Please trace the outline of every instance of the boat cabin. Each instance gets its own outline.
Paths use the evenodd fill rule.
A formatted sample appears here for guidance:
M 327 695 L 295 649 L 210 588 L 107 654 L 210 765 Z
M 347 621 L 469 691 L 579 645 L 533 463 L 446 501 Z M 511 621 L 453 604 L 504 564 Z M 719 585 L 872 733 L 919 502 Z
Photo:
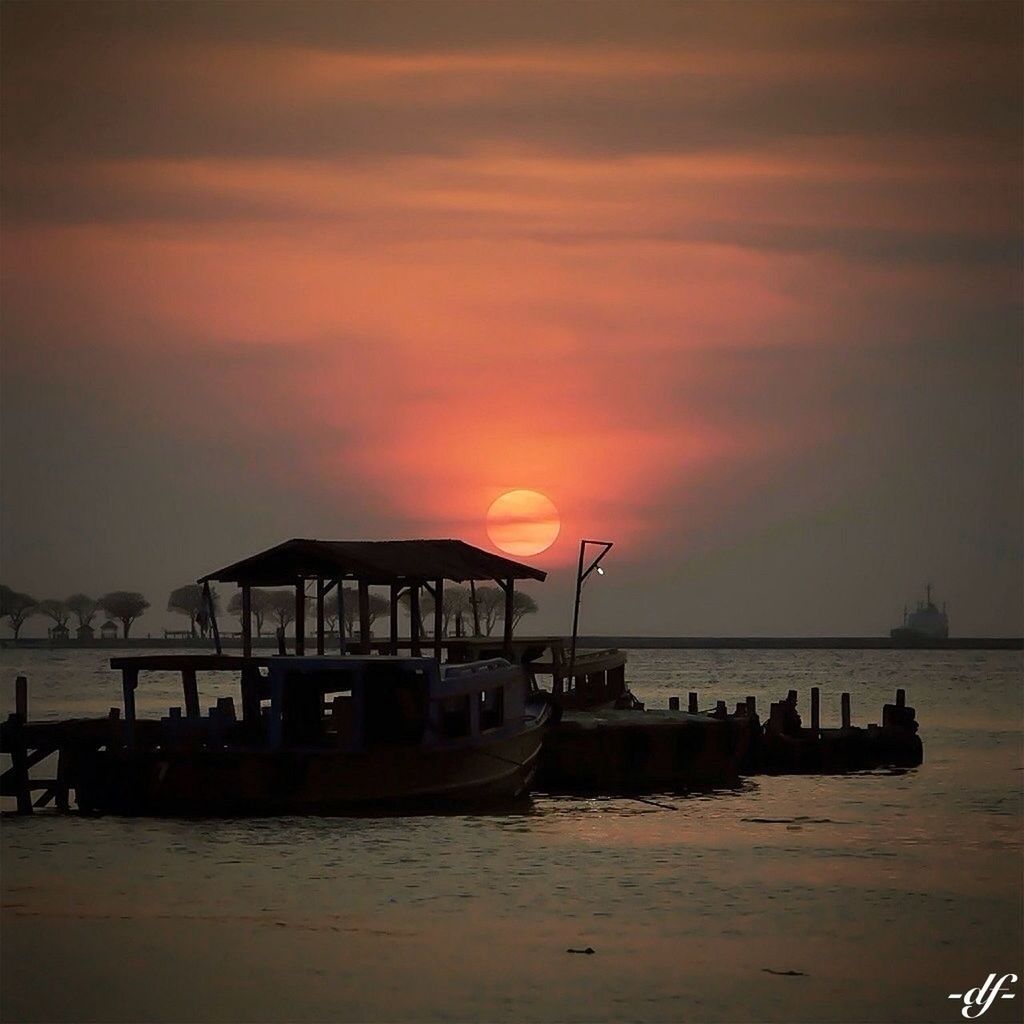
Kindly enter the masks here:
M 350 656 L 244 658 L 236 656 L 170 655 L 114 658 L 110 664 L 122 672 L 124 691 L 124 742 L 129 749 L 329 749 L 357 752 L 392 746 L 437 747 L 481 737 L 524 721 L 527 701 L 535 689 L 521 669 L 500 658 L 462 664 L 440 664 L 430 657 Z M 137 719 L 136 697 L 142 673 L 180 673 L 184 705 L 169 707 L 159 719 Z M 201 711 L 198 672 L 235 672 L 241 684 L 241 718 L 233 696 L 218 696 L 205 715 Z

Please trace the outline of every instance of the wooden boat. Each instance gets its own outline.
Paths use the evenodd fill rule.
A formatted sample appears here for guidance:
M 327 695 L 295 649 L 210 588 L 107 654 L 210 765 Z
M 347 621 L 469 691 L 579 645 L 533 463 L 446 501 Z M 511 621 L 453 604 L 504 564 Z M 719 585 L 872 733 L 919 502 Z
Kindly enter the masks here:
M 512 799 L 528 791 L 537 767 L 543 735 L 557 710 L 513 651 L 514 589 L 516 580 L 545 580 L 545 572 L 455 540 L 335 541 L 293 539 L 200 578 L 217 654 L 111 659 L 123 676 L 124 716 L 115 708 L 108 719 L 29 723 L 26 682 L 19 680 L 18 710 L 0 728 L 0 750 L 12 755 L 12 767 L 0 779 L 0 793 L 16 797 L 20 814 L 53 800 L 61 810 L 69 808 L 71 790 L 81 810 L 160 814 L 326 812 L 382 808 L 413 810 Z M 445 581 L 497 583 L 506 597 L 501 657 L 444 659 L 443 600 Z M 287 586 L 294 594 L 294 655 L 286 656 L 282 629 L 278 657 L 253 656 L 252 589 Z M 136 691 L 141 673 L 171 671 L 181 675 L 185 707 L 170 707 L 166 716 L 150 720 L 136 717 Z M 241 589 L 242 656 L 223 655 L 211 583 L 236 583 Z M 358 635 L 350 644 L 341 632 L 338 655 L 327 655 L 326 598 L 333 588 L 343 601 L 346 581 L 357 583 Z M 201 716 L 197 673 L 235 671 L 241 686 L 241 717 L 236 715 L 234 696 L 222 697 Z M 373 654 L 370 587 L 388 588 L 391 626 L 383 654 Z M 28 771 L 55 752 L 59 756 L 56 779 L 32 780 Z M 419 607 L 424 589 L 434 602 L 433 636 L 427 639 Z M 315 601 L 315 657 L 306 657 L 306 608 Z M 400 607 L 409 602 L 409 638 L 399 638 Z M 45 788 L 33 805 L 31 791 Z
M 159 720 L 136 719 L 129 706 L 122 741 L 80 751 L 69 771 L 80 809 L 133 814 L 254 814 L 358 811 L 363 808 L 433 809 L 445 805 L 511 800 L 527 792 L 537 767 L 542 739 L 553 709 L 543 694 L 531 689 L 524 670 L 502 659 L 458 665 L 440 665 L 430 657 L 296 657 L 233 660 L 242 671 L 242 705 L 252 713 L 236 719 L 233 698 L 220 698 L 205 717 L 184 717 L 178 707 Z M 181 671 L 186 689 L 186 705 L 193 703 L 187 690 L 197 669 L 209 668 L 203 656 L 114 659 L 113 665 L 134 681 L 143 671 Z

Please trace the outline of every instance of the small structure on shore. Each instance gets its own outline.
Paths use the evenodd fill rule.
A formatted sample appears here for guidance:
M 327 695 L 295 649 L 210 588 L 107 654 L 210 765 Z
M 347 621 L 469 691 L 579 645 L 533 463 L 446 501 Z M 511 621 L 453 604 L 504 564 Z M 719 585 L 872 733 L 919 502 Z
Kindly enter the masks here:
M 118 627 L 113 621 L 108 619 L 100 626 L 100 635 L 102 639 L 118 639 Z

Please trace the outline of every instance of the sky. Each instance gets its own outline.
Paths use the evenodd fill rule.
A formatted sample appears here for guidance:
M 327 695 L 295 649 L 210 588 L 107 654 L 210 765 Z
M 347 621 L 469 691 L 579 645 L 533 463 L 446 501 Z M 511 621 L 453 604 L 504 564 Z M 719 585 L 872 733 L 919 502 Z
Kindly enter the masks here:
M 582 631 L 698 635 L 883 634 L 932 581 L 958 635 L 1019 634 L 1024 626 L 1024 373 L 1022 369 L 1022 9 L 1018 3 L 428 3 L 4 4 L 2 17 L 1 579 L 39 598 L 137 588 L 154 604 L 136 631 L 176 625 L 164 610 L 169 589 L 286 538 L 459 537 L 493 550 L 484 519 L 493 500 L 513 488 L 537 490 L 555 503 L 562 524 L 555 545 L 528 561 L 550 572 L 532 629 L 567 630 L 579 538 L 614 541 L 605 576 L 586 584 Z

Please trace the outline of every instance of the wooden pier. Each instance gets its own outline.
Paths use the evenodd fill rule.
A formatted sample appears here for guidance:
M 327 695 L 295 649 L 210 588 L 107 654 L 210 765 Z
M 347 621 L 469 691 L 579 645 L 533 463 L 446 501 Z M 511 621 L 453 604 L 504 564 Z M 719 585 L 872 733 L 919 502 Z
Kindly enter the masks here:
M 565 709 L 560 723 L 550 730 L 544 743 L 538 788 L 550 792 L 651 792 L 723 784 L 759 774 L 834 774 L 883 768 L 908 768 L 922 764 L 923 752 L 914 709 L 907 705 L 905 689 L 897 689 L 893 703 L 883 705 L 881 723 L 854 726 L 850 693 L 840 694 L 839 728 L 822 728 L 820 687 L 810 689 L 810 724 L 805 727 L 797 709 L 797 690 L 770 705 L 767 720 L 762 724 L 753 695 L 737 703 L 732 712 L 722 699 L 701 711 L 698 691 L 689 692 L 685 712 L 678 697 L 670 697 L 666 711 L 618 707 L 612 702 L 594 710 Z M 99 751 L 130 751 L 137 742 L 148 747 L 160 741 L 157 732 L 179 720 L 183 729 L 201 716 L 195 681 L 196 669 L 246 669 L 250 684 L 248 694 L 243 688 L 243 720 L 257 715 L 261 695 L 258 668 L 266 659 L 198 655 L 188 659 L 169 657 L 181 673 L 186 707 L 171 709 L 170 720 L 154 721 L 135 718 L 132 672 L 124 673 L 125 714 L 113 707 L 106 717 L 39 722 L 29 720 L 28 679 L 20 675 L 15 682 L 15 711 L 0 726 L 0 752 L 11 755 L 11 767 L 0 776 L 0 795 L 15 798 L 18 815 L 53 804 L 60 813 L 70 811 L 72 790 L 82 810 L 77 787 L 88 782 L 82 767 Z M 56 756 L 55 774 L 37 779 L 31 771 Z M 114 667 L 126 668 L 133 659 L 114 659 Z M 159 669 L 165 659 L 158 656 L 148 660 Z M 601 684 L 592 670 L 590 685 Z

